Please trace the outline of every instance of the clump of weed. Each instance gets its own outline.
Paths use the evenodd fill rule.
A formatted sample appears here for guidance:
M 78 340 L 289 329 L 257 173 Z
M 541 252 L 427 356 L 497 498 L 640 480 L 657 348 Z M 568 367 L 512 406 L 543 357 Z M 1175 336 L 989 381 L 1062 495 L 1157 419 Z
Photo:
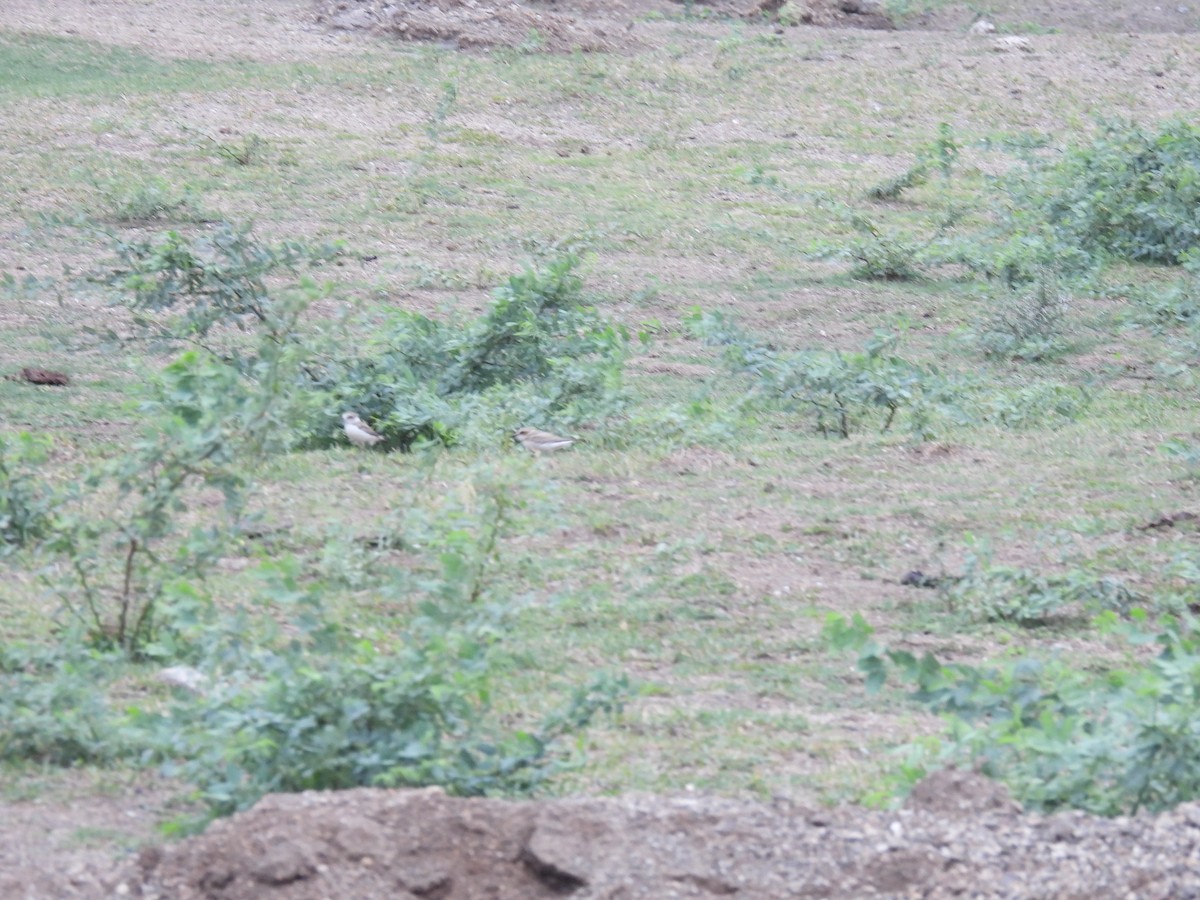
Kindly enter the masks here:
M 187 188 L 176 188 L 160 177 L 150 177 L 145 179 L 113 178 L 93 180 L 93 185 L 99 194 L 100 200 L 93 214 L 102 220 L 124 225 L 138 225 L 160 220 L 197 221 L 203 217 L 195 193 Z
M 778 408 L 807 410 L 813 417 L 816 429 L 822 434 L 845 438 L 868 421 L 876 421 L 883 433 L 891 428 L 901 412 L 907 413 L 909 426 L 915 437 L 925 438 L 932 434 L 936 420 L 956 405 L 960 387 L 934 368 L 919 366 L 895 354 L 897 336 L 879 332 L 861 352 L 815 349 L 784 353 L 748 334 L 723 315 L 695 310 L 685 320 L 692 333 L 709 343 L 723 346 L 725 361 L 735 370 L 753 376 L 753 392 Z
M 945 246 L 948 234 L 961 217 L 960 211 L 949 211 L 927 226 L 926 233 L 917 233 L 910 228 L 881 223 L 853 210 L 843 210 L 837 214 L 853 234 L 839 241 L 824 240 L 817 243 L 810 252 L 816 258 L 850 262 L 850 276 L 861 279 L 879 281 L 913 281 L 925 277 L 929 270 L 944 265 L 947 261 Z
M 1176 264 L 1200 242 L 1200 125 L 1178 118 L 1165 124 L 1158 133 L 1150 133 L 1134 123 L 1108 123 L 1090 145 L 1071 149 L 1062 161 L 1049 170 L 1032 193 L 1036 204 L 1035 214 L 1043 214 L 1049 225 L 1085 251 L 1136 261 Z
M 971 540 L 969 544 L 962 576 L 940 579 L 939 588 L 949 610 L 978 620 L 1011 622 L 1028 628 L 1106 610 L 1126 612 L 1146 600 L 1128 588 L 1120 579 L 1109 576 L 1098 577 L 1087 569 L 1074 567 L 1061 574 L 1050 575 L 1028 567 L 1003 566 L 994 562 L 991 548 L 984 542 Z
M 1148 629 L 1142 616 L 1125 625 L 1111 612 L 1100 619 L 1104 629 L 1124 638 L 1131 648 L 1157 643 L 1160 653 L 1148 663 L 1096 673 L 1072 660 L 1021 659 L 990 667 L 941 663 L 929 652 L 921 658 L 877 644 L 870 626 L 858 614 L 850 621 L 836 614 L 828 618 L 823 636 L 833 648 L 855 652 L 869 690 L 876 691 L 891 679 L 911 685 L 911 699 L 950 719 L 951 729 L 938 753 L 924 755 L 931 765 L 967 764 L 1005 782 L 1027 808 L 1044 811 L 1072 808 L 1108 816 L 1164 811 L 1200 797 L 1200 776 L 1194 763 L 1200 744 L 1195 724 L 1200 713 L 1195 682 L 1200 663 L 1200 636 L 1191 622 L 1167 622 L 1158 632 Z
M 1041 277 L 1030 285 L 1015 289 L 1002 289 L 991 297 L 989 316 L 974 336 L 976 344 L 986 356 L 1017 360 L 1044 361 L 1060 357 L 1068 351 L 1069 345 L 1065 335 L 1069 297 L 1060 287 L 1059 279 L 1051 272 L 1043 272 Z
M 220 157 L 235 165 L 244 167 L 264 163 L 268 157 L 268 153 L 270 146 L 269 142 L 256 133 L 245 136 L 240 142 L 213 142 L 214 149 Z
M 11 438 L 0 437 L 0 555 L 20 547 L 35 543 L 48 535 L 53 529 L 55 511 L 60 499 L 41 475 L 41 468 L 48 458 L 49 440 L 23 431 Z
M 976 391 L 970 399 L 975 420 L 1014 430 L 1045 427 L 1054 428 L 1080 419 L 1089 408 L 1095 395 L 1084 387 L 1047 382 L 1034 382 L 1010 387 L 989 388 Z
M 406 449 L 423 440 L 452 445 L 475 431 L 475 422 L 487 419 L 494 434 L 497 421 L 515 425 L 525 420 L 563 426 L 617 411 L 623 404 L 621 380 L 629 339 L 625 329 L 603 317 L 585 297 L 577 254 L 566 252 L 538 267 L 526 269 L 496 289 L 489 307 L 474 322 L 442 321 L 415 313 L 399 312 L 361 344 L 361 352 L 353 357 L 330 353 L 306 368 L 306 389 L 320 391 L 331 408 L 354 408 L 388 438 L 388 445 Z M 313 446 L 331 441 L 325 420 L 314 421 L 307 440 Z
M 867 192 L 868 199 L 877 200 L 896 200 L 907 189 L 925 184 L 933 172 L 938 171 L 943 178 L 948 178 L 962 148 L 955 139 L 951 126 L 947 123 L 940 123 L 938 137 L 928 146 L 918 151 L 916 162 L 902 174 L 872 187 Z

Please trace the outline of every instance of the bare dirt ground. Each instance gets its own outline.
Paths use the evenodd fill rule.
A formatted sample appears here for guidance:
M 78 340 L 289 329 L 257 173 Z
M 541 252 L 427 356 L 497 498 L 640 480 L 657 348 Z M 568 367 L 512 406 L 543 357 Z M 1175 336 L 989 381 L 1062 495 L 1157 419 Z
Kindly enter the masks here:
M 918 789 L 904 811 L 887 813 L 851 808 L 823 810 L 704 797 L 584 799 L 526 803 L 450 799 L 437 792 L 360 791 L 265 798 L 254 810 L 212 826 L 206 834 L 166 848 L 153 847 L 153 821 L 166 797 L 161 786 L 126 785 L 82 803 L 60 794 L 4 803 L 0 818 L 0 897 L 447 898 L 498 897 L 781 897 L 950 896 L 1183 898 L 1200 896 L 1200 804 L 1154 818 L 1104 820 L 1075 814 L 1045 818 L 1022 815 L 995 785 L 975 777 L 943 772 Z M 496 6 L 474 0 L 443 0 L 395 5 L 373 0 L 312 3 L 293 0 L 6 0 L 0 6 L 0 28 L 44 34 L 73 35 L 172 56 L 310 61 L 366 39 L 434 40 L 460 47 L 522 46 L 536 33 L 540 50 L 630 52 L 654 48 L 657 32 L 645 13 L 681 14 L 683 6 L 661 0 L 542 2 Z M 1035 4 L 992 3 L 998 26 L 1170 33 L 1197 30 L 1197 12 L 1184 4 L 1102 0 Z M 801 18 L 815 26 L 891 28 L 869 3 L 812 0 Z M 779 4 L 730 0 L 695 7 L 772 27 Z M 902 24 L 907 28 L 964 29 L 979 15 L 960 3 Z M 78 839 L 84 831 L 116 835 L 121 846 L 145 846 L 138 856 L 115 861 Z

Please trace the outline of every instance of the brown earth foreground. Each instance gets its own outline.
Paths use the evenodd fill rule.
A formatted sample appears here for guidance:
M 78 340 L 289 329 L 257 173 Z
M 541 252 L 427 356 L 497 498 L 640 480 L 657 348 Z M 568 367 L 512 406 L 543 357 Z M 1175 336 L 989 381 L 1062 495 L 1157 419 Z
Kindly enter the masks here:
M 206 833 L 168 848 L 148 848 L 114 875 L 64 889 L 62 896 L 316 900 L 320 898 L 697 898 L 735 895 L 742 898 L 977 897 L 1135 897 L 1143 899 L 1200 897 L 1200 804 L 1187 804 L 1158 817 L 1103 819 L 1072 812 L 1051 816 L 1023 815 L 1002 787 L 978 775 L 948 770 L 922 781 L 902 810 L 806 809 L 782 801 L 770 804 L 709 797 L 664 798 L 644 795 L 524 802 L 450 798 L 436 788 L 412 791 L 359 790 L 269 796 L 247 812 L 213 824 Z

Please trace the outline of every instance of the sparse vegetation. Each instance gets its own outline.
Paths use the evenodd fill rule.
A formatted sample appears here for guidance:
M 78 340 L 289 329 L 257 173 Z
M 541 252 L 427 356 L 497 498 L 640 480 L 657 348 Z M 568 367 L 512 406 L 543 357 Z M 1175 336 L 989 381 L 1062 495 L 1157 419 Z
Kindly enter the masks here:
M 860 616 L 849 622 L 835 615 L 826 622 L 826 637 L 834 648 L 853 650 L 872 690 L 879 690 L 891 678 L 912 686 L 911 698 L 950 719 L 952 726 L 932 764 L 956 763 L 976 766 L 986 773 L 1005 781 L 1029 809 L 1051 811 L 1073 808 L 1110 816 L 1162 811 L 1200 796 L 1200 780 L 1196 773 L 1195 684 L 1199 647 L 1191 622 L 1148 634 L 1143 625 L 1120 626 L 1111 614 L 1100 621 L 1134 645 L 1153 643 L 1161 648 L 1150 664 L 1091 674 L 1059 659 L 1024 658 L 993 667 L 941 663 L 930 653 L 919 659 L 908 652 L 889 649 L 872 640 L 872 630 Z
M 468 435 L 516 429 L 523 422 L 570 425 L 583 421 L 599 421 L 623 409 L 622 372 L 629 340 L 625 328 L 602 317 L 584 296 L 578 256 L 567 253 L 510 278 L 496 290 L 485 313 L 472 323 L 442 322 L 416 313 L 396 312 L 371 340 L 356 344 L 357 354 L 351 357 L 333 352 L 307 366 L 301 390 L 322 392 L 330 409 L 353 408 L 369 419 L 394 445 L 406 450 L 420 441 L 456 445 Z M 306 441 L 311 445 L 329 444 L 328 429 L 314 423 Z
M 21 431 L 8 441 L 0 434 L 0 557 L 11 549 L 42 540 L 53 528 L 53 516 L 57 499 L 52 488 L 38 475 L 38 468 L 47 462 L 49 441 Z
M 242 808 L 266 791 L 439 782 L 460 793 L 661 790 L 891 803 L 916 774 L 950 759 L 984 764 L 1034 806 L 1116 812 L 1164 808 L 1194 795 L 1192 708 L 1195 477 L 1199 130 L 1162 112 L 1197 95 L 1194 74 L 1091 44 L 1123 77 L 1084 84 L 1075 73 L 1013 102 L 1012 58 L 931 40 L 917 55 L 847 29 L 777 35 L 696 5 L 645 30 L 655 52 L 557 54 L 550 29 L 504 51 L 474 55 L 422 44 L 347 43 L 318 65 L 301 52 L 204 62 L 0 30 L 0 105 L 10 137 L 1 187 L 0 550 L 0 759 L 6 767 L 161 767 L 211 815 Z M 955 630 L 959 666 L 874 644 L 859 611 L 899 648 L 911 621 L 935 637 Z M 570 451 L 535 460 L 511 443 L 524 424 L 578 437 Z M 830 608 L 845 614 L 831 640 L 858 653 L 875 694 L 861 695 L 819 630 Z M 1148 88 L 1138 123 L 1092 123 L 1090 110 L 1121 105 L 1121 84 Z M 387 438 L 376 453 L 348 446 L 337 423 L 352 408 Z M 921 730 L 942 750 L 897 773 L 887 751 Z M 954 579 L 920 592 L 900 584 L 903 574 L 952 555 Z M 1080 560 L 1044 565 L 1043 536 L 1066 532 L 1088 548 Z M 166 664 L 202 672 L 207 688 L 193 695 L 156 680 Z M 18 374 L 33 364 L 71 371 L 70 387 L 35 387 Z M 891 4 L 907 20 L 934 4 Z

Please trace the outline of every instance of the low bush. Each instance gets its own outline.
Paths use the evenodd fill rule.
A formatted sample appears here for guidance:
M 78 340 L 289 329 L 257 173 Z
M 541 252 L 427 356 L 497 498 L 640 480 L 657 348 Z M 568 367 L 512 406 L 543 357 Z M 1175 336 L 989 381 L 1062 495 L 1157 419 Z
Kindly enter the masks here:
M 1073 148 L 1032 186 L 1033 215 L 1042 214 L 1053 229 L 1084 251 L 1127 260 L 1175 264 L 1200 242 L 1200 126 L 1180 118 L 1166 123 L 1154 134 L 1133 123 L 1109 123 L 1089 145 Z
M 276 439 L 274 407 L 281 397 L 246 380 L 235 368 L 201 351 L 187 351 L 166 367 L 159 379 L 158 396 L 145 404 L 152 424 L 128 453 L 96 464 L 59 499 L 59 514 L 43 545 L 53 561 L 42 576 L 61 599 L 69 619 L 82 625 L 95 646 L 117 648 L 135 658 L 157 655 L 160 643 L 171 640 L 172 626 L 163 601 L 179 579 L 201 583 L 244 511 L 248 487 L 244 468 Z M 187 510 L 202 504 L 205 491 L 221 495 L 224 501 L 217 514 L 184 525 Z
M 710 344 L 723 347 L 724 360 L 733 370 L 752 376 L 751 391 L 778 408 L 807 410 L 813 417 L 815 427 L 821 434 L 845 438 L 868 422 L 875 422 L 881 431 L 889 431 L 901 413 L 905 414 L 910 431 L 920 439 L 932 435 L 937 419 L 953 415 L 962 387 L 935 369 L 916 365 L 893 353 L 898 338 L 879 332 L 860 353 L 818 349 L 782 352 L 747 333 L 724 315 L 693 310 L 685 321 L 692 333 Z
M 1193 623 L 1167 623 L 1161 631 L 1150 631 L 1136 612 L 1134 624 L 1120 624 L 1116 614 L 1103 615 L 1101 623 L 1136 646 L 1158 644 L 1159 654 L 1147 664 L 1095 673 L 1066 660 L 1043 661 L 1027 658 L 990 667 L 941 663 L 928 652 L 922 657 L 884 647 L 873 640 L 871 627 L 857 614 L 851 622 L 838 615 L 829 616 L 823 634 L 832 648 L 855 652 L 869 690 L 878 690 L 892 678 L 911 687 L 910 698 L 951 720 L 939 753 L 926 759 L 930 765 L 957 764 L 974 767 L 1005 782 L 1026 808 L 1043 811 L 1073 808 L 1109 816 L 1163 811 L 1200 798 L 1200 638 Z M 919 776 L 919 767 L 910 767 L 912 776 Z
M 101 688 L 111 680 L 117 667 L 103 656 L 71 649 L 69 644 L 56 648 L 32 648 L 0 644 L 0 761 L 70 766 L 89 763 L 104 764 L 136 754 L 140 742 L 125 726 L 121 714 L 113 709 Z
M 1005 621 L 1029 627 L 1105 611 L 1127 612 L 1137 605 L 1144 605 L 1145 600 L 1131 590 L 1119 578 L 1099 576 L 1085 568 L 1072 568 L 1060 574 L 1052 575 L 1027 567 L 1004 566 L 993 562 L 991 549 L 985 542 L 969 540 L 962 576 L 941 579 L 941 593 L 951 611 L 986 621 Z
M 450 445 L 475 432 L 477 422 L 485 419 L 494 438 L 498 421 L 515 427 L 525 421 L 562 427 L 614 413 L 623 407 L 622 374 L 629 339 L 626 330 L 604 318 L 584 296 L 578 256 L 568 252 L 537 268 L 512 277 L 496 291 L 487 310 L 474 322 L 441 321 L 410 312 L 398 312 L 350 357 L 333 351 L 307 366 L 301 388 L 320 392 L 331 409 L 354 409 L 387 438 L 387 446 L 407 449 L 424 440 Z M 321 446 L 335 440 L 322 413 L 307 426 L 307 446 Z
M 977 422 L 991 424 L 1011 430 L 1046 428 L 1054 429 L 1078 420 L 1085 415 L 1094 399 L 1094 393 L 1081 387 L 1050 382 L 1033 382 L 1008 386 L 977 386 L 970 399 L 971 417 Z
M 301 273 L 326 263 L 343 253 L 339 245 L 314 246 L 292 241 L 273 246 L 260 242 L 250 234 L 251 226 L 222 223 L 193 239 L 173 230 L 152 238 L 115 242 L 115 262 L 94 278 L 117 292 L 119 303 L 131 311 L 135 337 L 150 338 L 168 346 L 184 340 L 204 345 L 210 334 L 224 326 L 235 326 L 241 330 L 255 330 L 264 339 L 277 342 L 294 339 L 297 321 L 307 304 L 295 301 L 296 286 L 269 286 L 270 279 L 292 277 L 311 295 L 318 293 L 316 286 L 303 280 Z M 100 336 L 115 343 L 122 339 L 110 328 Z M 228 342 L 218 350 L 227 357 L 236 351 Z
M 1002 288 L 990 297 L 989 314 L 974 336 L 977 345 L 985 355 L 1015 360 L 1042 361 L 1058 358 L 1066 353 L 1069 348 L 1066 332 L 1068 296 L 1059 286 L 1059 280 L 1053 273 L 1045 271 L 1034 282 L 1013 288 Z
M 412 566 L 390 583 L 391 573 L 376 574 L 370 587 L 407 610 L 397 633 L 371 639 L 346 626 L 334 592 L 289 557 L 264 564 L 244 576 L 252 587 L 239 602 L 216 605 L 180 578 L 157 601 L 171 603 L 171 633 L 148 648 L 172 647 L 202 674 L 193 690 L 178 690 L 169 705 L 144 694 L 122 705 L 109 698 L 132 673 L 126 654 L 103 654 L 80 643 L 77 629 L 65 632 L 58 650 L 0 652 L 0 759 L 62 765 L 124 761 L 156 765 L 194 787 L 194 797 L 214 816 L 245 808 L 267 792 L 377 785 L 440 785 L 458 794 L 520 793 L 535 790 L 571 761 L 565 740 L 585 728 L 598 714 L 619 712 L 631 689 L 625 677 L 600 673 L 572 688 L 562 707 L 518 724 L 494 707 L 506 658 L 500 650 L 511 602 L 489 574 L 513 501 L 509 484 L 481 483 L 468 492 L 475 514 L 449 509 L 427 522 L 420 543 L 437 569 Z
M 39 470 L 48 458 L 49 442 L 46 438 L 33 436 L 27 432 L 21 432 L 10 438 L 0 435 L 0 556 L 13 549 L 34 543 L 47 536 L 53 530 L 54 512 L 59 502 L 58 494 L 47 483 Z
M 600 679 L 576 693 L 565 708 L 529 730 L 504 728 L 489 703 L 495 676 L 490 657 L 497 629 L 491 623 L 466 621 L 448 629 L 431 629 L 419 619 L 408 624 L 417 633 L 397 652 L 380 653 L 364 642 L 327 653 L 294 647 L 259 657 L 260 676 L 229 683 L 199 701 L 179 703 L 154 731 L 165 740 L 158 750 L 168 759 L 167 771 L 197 786 L 197 795 L 217 816 L 243 809 L 268 792 L 347 788 L 366 785 L 407 786 L 434 784 L 461 795 L 529 792 L 549 778 L 562 764 L 555 741 L 587 726 L 596 713 L 618 711 L 628 687 L 623 680 Z

